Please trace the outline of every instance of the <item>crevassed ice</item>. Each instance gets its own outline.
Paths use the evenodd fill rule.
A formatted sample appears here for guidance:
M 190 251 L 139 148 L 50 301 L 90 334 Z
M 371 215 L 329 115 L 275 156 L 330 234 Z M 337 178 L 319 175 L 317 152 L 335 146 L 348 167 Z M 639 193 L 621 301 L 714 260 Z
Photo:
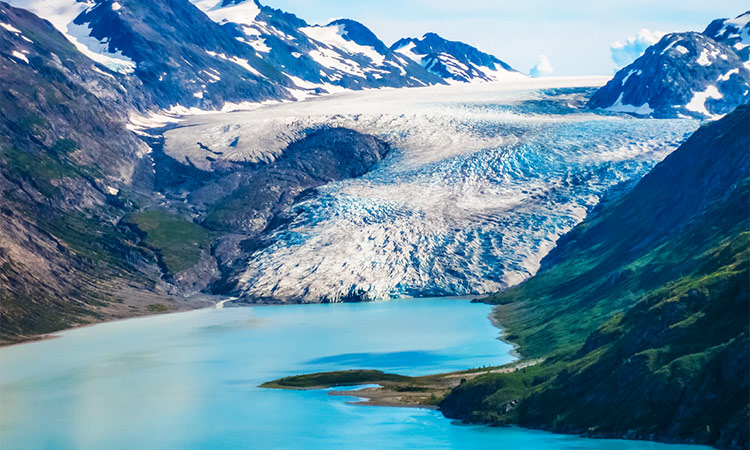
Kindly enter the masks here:
M 610 186 L 640 177 L 698 126 L 694 120 L 657 120 L 602 116 L 589 113 L 544 114 L 522 102 L 545 97 L 538 88 L 601 84 L 605 79 L 565 80 L 543 79 L 514 82 L 346 93 L 298 103 L 272 106 L 252 111 L 188 118 L 183 127 L 167 132 L 165 150 L 179 160 L 187 156 L 196 164 L 206 156 L 195 142 L 200 141 L 226 158 L 242 160 L 273 160 L 289 142 L 322 125 L 342 126 L 381 137 L 394 146 L 391 154 L 366 176 L 323 186 L 316 195 L 295 206 L 294 221 L 271 236 L 271 246 L 254 254 L 240 278 L 241 295 L 310 301 L 335 300 L 352 294 L 374 299 L 408 296 L 477 294 L 491 292 L 518 283 L 538 270 L 540 259 L 552 248 L 557 238 L 577 224 Z

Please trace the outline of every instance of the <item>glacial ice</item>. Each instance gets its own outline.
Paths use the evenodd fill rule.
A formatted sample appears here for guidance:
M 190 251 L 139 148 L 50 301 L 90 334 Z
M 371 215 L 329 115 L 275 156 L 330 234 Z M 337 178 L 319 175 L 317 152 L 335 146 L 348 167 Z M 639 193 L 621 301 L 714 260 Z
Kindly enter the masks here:
M 565 115 L 528 101 L 551 100 L 567 105 L 566 93 L 555 94 L 543 89 L 602 84 L 599 78 L 577 80 L 539 79 L 514 82 L 345 93 L 301 102 L 267 106 L 250 111 L 190 117 L 166 134 L 165 151 L 178 160 L 189 160 L 203 169 L 212 168 L 206 156 L 248 161 L 270 161 L 277 157 L 288 143 L 321 126 L 341 126 L 378 136 L 393 145 L 393 152 L 365 177 L 329 184 L 294 207 L 294 221 L 274 233 L 271 246 L 254 254 L 241 276 L 240 295 L 302 301 L 337 300 L 351 295 L 374 299 L 415 296 L 483 294 L 518 283 L 536 272 L 542 259 L 562 234 L 574 227 L 612 186 L 639 178 L 698 126 L 694 120 L 657 120 L 595 114 L 570 108 Z M 197 145 L 198 140 L 216 153 L 210 154 Z

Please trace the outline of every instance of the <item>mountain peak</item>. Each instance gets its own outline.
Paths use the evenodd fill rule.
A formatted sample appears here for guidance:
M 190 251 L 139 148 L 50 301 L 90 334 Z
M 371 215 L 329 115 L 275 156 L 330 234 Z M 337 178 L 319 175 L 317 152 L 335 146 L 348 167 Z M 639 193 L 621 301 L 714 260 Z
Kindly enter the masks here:
M 524 76 L 509 65 L 493 55 L 485 53 L 470 45 L 459 41 L 450 41 L 433 32 L 427 32 L 421 39 L 411 38 L 404 38 L 391 45 L 391 49 L 421 64 L 428 70 L 453 82 L 484 82 L 512 78 L 519 78 Z
M 631 64 L 617 72 L 614 78 L 593 95 L 589 103 L 590 107 L 608 109 L 612 111 L 667 118 L 690 117 L 702 119 L 713 118 L 727 113 L 737 106 L 750 100 L 750 71 L 733 48 L 704 34 L 695 32 L 683 32 L 665 35 L 660 41 L 648 48 L 644 54 Z M 708 30 L 717 28 L 714 21 Z
M 432 40 L 447 41 L 446 39 L 442 37 L 438 34 L 434 32 L 428 32 L 424 34 L 422 39 L 425 40 Z
M 342 37 L 361 45 L 374 47 L 378 53 L 385 54 L 388 50 L 387 46 L 367 27 L 361 23 L 351 19 L 341 18 L 330 22 L 325 26 L 342 26 Z
M 705 35 L 732 48 L 743 61 L 747 63 L 750 59 L 750 10 L 732 19 L 716 19 L 710 23 L 703 33 Z M 746 64 L 746 68 L 750 69 L 750 64 Z

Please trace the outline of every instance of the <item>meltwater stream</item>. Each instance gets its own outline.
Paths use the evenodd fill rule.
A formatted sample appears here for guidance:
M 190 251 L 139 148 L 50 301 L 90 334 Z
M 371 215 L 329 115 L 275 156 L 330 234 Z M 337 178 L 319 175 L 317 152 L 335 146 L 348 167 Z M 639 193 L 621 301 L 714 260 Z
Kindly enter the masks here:
M 211 309 L 110 323 L 64 332 L 60 338 L 0 349 L 0 448 L 13 450 L 248 449 L 392 449 L 691 450 L 697 447 L 660 445 L 654 443 L 586 439 L 513 428 L 494 428 L 454 424 L 436 411 L 407 408 L 387 408 L 349 405 L 346 398 L 328 395 L 323 391 L 283 391 L 257 388 L 263 382 L 293 374 L 356 368 L 370 368 L 416 375 L 511 362 L 510 345 L 497 340 L 499 331 L 489 323 L 490 306 L 452 299 L 413 299 L 371 303 L 304 305 Z
M 611 186 L 640 178 L 699 125 L 694 120 L 650 120 L 591 113 L 580 107 L 582 89 L 570 80 L 530 81 L 524 83 L 362 92 L 251 111 L 194 118 L 166 135 L 166 151 L 177 159 L 187 158 L 197 166 L 216 157 L 216 153 L 206 154 L 204 144 L 230 159 L 257 161 L 275 158 L 288 142 L 319 126 L 343 126 L 384 138 L 395 150 L 371 172 L 360 178 L 327 185 L 295 207 L 295 220 L 272 235 L 272 245 L 254 255 L 240 278 L 240 293 L 246 296 L 311 301 L 354 296 L 372 299 L 483 294 L 516 284 L 537 271 L 541 258 L 552 248 L 557 238 L 578 223 Z

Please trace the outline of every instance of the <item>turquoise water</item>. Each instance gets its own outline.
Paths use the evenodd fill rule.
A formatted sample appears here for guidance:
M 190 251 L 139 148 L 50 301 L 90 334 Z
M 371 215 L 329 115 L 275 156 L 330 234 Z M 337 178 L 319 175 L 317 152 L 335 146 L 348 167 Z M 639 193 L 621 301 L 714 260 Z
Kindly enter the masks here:
M 61 338 L 0 349 L 0 448 L 7 449 L 387 449 L 395 448 L 506 449 L 675 449 L 679 447 L 642 442 L 591 440 L 513 428 L 495 428 L 461 425 L 444 418 L 438 411 L 407 408 L 386 408 L 349 405 L 346 398 L 327 395 L 325 391 L 281 391 L 256 388 L 258 384 L 286 375 L 328 370 L 372 368 L 414 375 L 511 362 L 510 346 L 496 339 L 500 333 L 489 322 L 490 307 L 452 299 L 419 299 L 371 303 L 211 309 L 109 323 L 65 332 Z

